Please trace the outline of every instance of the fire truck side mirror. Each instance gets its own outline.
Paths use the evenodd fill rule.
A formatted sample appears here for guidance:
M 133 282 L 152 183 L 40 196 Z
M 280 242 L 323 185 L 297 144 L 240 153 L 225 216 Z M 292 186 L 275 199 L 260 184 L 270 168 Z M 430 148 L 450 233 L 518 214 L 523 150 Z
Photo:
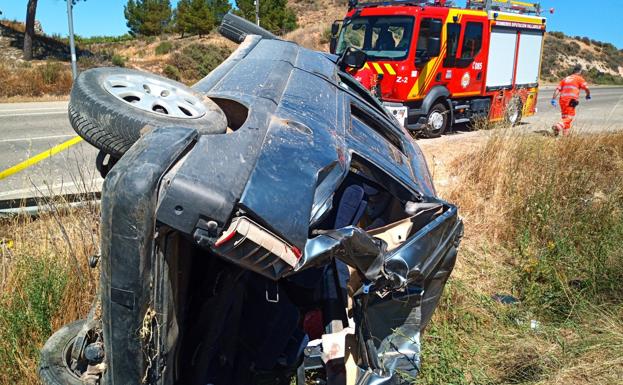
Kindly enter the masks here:
M 427 56 L 430 58 L 439 56 L 441 49 L 441 39 L 438 37 L 428 37 L 427 40 Z
M 331 28 L 331 36 L 336 38 L 339 32 L 342 21 L 340 20 L 335 20 L 332 25 Z
M 342 22 L 341 20 L 338 20 L 334 21 L 331 27 L 331 34 L 329 48 L 330 53 L 335 53 L 337 46 L 337 40 L 340 29 Z
M 436 57 L 440 55 L 441 47 L 441 41 L 442 23 L 440 19 L 430 19 L 430 26 L 429 35 L 427 38 L 427 55 L 429 58 Z
M 367 56 L 365 52 L 359 49 L 349 46 L 344 51 L 338 60 L 337 64 L 342 71 L 346 71 L 347 69 L 358 70 L 362 68 L 365 64 L 367 60 Z

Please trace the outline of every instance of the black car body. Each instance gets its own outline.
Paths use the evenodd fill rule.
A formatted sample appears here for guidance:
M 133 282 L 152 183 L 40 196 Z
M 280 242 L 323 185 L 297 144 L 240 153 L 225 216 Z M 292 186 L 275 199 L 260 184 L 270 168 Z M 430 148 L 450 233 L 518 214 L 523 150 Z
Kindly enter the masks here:
M 228 117 L 228 133 L 199 136 L 195 130 L 182 127 L 159 128 L 142 136 L 107 175 L 102 193 L 101 256 L 101 316 L 97 321 L 103 331 L 106 369 L 101 377 L 104 385 L 155 384 L 247 384 L 278 383 L 313 363 L 312 352 L 321 349 L 310 345 L 309 314 L 321 314 L 322 334 L 343 332 L 340 342 L 345 354 L 323 353 L 328 383 L 342 383 L 347 376 L 358 384 L 406 383 L 419 372 L 419 335 L 428 323 L 454 265 L 463 225 L 454 206 L 437 198 L 425 160 L 414 141 L 368 92 L 336 65 L 337 57 L 303 48 L 294 43 L 252 35 L 228 59 L 192 88 L 214 100 Z

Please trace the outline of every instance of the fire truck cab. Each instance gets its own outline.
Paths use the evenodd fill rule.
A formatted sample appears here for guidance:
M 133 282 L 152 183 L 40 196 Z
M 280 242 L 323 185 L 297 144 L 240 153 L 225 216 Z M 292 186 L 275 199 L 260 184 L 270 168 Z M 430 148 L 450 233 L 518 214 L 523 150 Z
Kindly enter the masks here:
M 546 19 L 540 16 L 540 5 L 512 0 L 468 0 L 465 8 L 454 7 L 449 0 L 398 0 L 370 3 L 361 3 L 351 0 L 346 18 L 333 24 L 330 52 L 340 55 L 350 46 L 364 51 L 368 55 L 365 66 L 351 74 L 382 101 L 385 105 L 407 129 L 428 137 L 438 136 L 455 124 L 482 119 L 493 121 L 507 119 L 510 124 L 517 124 L 523 116 L 529 116 L 535 113 Z

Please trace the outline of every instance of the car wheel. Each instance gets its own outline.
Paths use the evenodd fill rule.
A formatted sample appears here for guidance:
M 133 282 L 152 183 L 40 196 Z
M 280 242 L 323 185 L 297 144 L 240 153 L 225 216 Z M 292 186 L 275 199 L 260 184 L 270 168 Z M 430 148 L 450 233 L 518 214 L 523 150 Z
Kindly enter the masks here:
M 511 127 L 517 125 L 521 122 L 522 116 L 522 106 L 520 101 L 516 100 L 512 100 L 508 105 L 505 118 L 508 123 Z
M 76 337 L 83 327 L 85 320 L 78 320 L 64 326 L 53 334 L 46 342 L 41 351 L 41 357 L 39 369 L 40 378 L 44 385 L 83 385 L 80 379 L 81 371 L 86 370 L 86 364 L 80 365 L 72 365 L 71 358 L 71 352 Z
M 449 117 L 448 110 L 445 105 L 441 103 L 437 103 L 430 109 L 427 118 L 425 127 L 422 131 L 423 136 L 430 138 L 440 137 L 445 131 L 448 125 Z
M 227 120 L 223 112 L 214 102 L 181 83 L 149 73 L 121 68 L 95 68 L 84 72 L 77 78 L 72 89 L 69 105 L 69 119 L 74 130 L 85 140 L 101 150 L 116 157 L 121 157 L 134 142 L 147 130 L 165 126 L 180 126 L 196 129 L 200 135 L 224 133 L 227 127 Z

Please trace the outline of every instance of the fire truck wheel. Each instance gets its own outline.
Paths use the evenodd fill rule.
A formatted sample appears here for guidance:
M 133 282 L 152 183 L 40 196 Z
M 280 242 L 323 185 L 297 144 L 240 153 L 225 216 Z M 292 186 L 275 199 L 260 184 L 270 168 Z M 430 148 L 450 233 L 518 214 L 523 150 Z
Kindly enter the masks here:
M 120 158 L 139 137 L 147 131 L 158 127 L 179 126 L 196 129 L 199 134 L 212 134 L 225 133 L 227 126 L 227 120 L 221 109 L 207 97 L 180 83 L 157 75 L 123 68 L 95 68 L 84 72 L 77 78 L 72 89 L 69 105 L 69 116 L 72 127 L 85 140 L 110 155 Z
M 422 131 L 422 135 L 429 138 L 439 137 L 444 133 L 448 125 L 449 118 L 448 110 L 446 106 L 442 103 L 437 103 L 430 109 L 427 118 L 427 122 L 424 129 Z
M 80 363 L 72 370 L 71 351 L 75 338 L 82 328 L 85 322 L 84 320 L 78 320 L 64 326 L 53 334 L 47 341 L 41 351 L 41 357 L 39 369 L 39 374 L 44 385 L 81 385 L 80 374 L 75 371 L 80 369 Z M 86 364 L 83 364 L 82 370 L 86 370 Z
M 515 126 L 519 124 L 522 118 L 522 106 L 520 100 L 513 100 L 508 105 L 505 118 L 510 126 Z

